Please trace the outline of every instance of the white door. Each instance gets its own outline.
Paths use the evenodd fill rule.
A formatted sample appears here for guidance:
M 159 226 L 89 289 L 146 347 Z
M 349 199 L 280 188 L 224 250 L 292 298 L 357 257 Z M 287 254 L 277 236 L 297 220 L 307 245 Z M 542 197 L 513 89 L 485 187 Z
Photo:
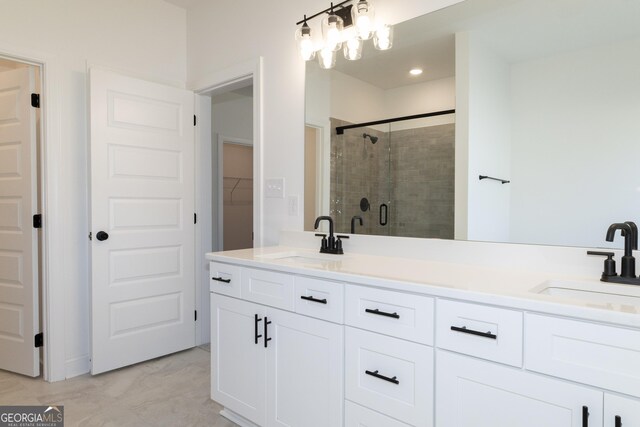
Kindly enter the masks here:
M 343 357 L 344 351 L 343 326 L 275 309 L 267 309 L 265 320 L 272 323 L 267 325 L 267 365 L 267 427 L 295 427 L 300 426 L 313 427 L 339 426 L 343 424 Z
M 633 399 L 605 393 L 604 400 L 605 413 L 604 416 L 604 427 L 629 427 L 640 426 L 640 401 Z
M 96 374 L 192 347 L 195 343 L 194 220 L 194 134 L 193 126 L 194 94 L 188 91 L 131 78 L 92 68 L 90 76 L 91 196 L 91 216 L 92 370 Z
M 211 350 L 211 395 L 212 399 L 247 419 L 259 425 L 264 425 L 265 417 L 265 351 L 263 338 L 264 334 L 264 307 L 251 303 L 211 293 L 211 329 L 212 333 Z
M 30 67 L 0 73 L 0 368 L 31 376 L 39 376 L 39 351 L 34 345 L 34 336 L 39 330 L 38 301 L 38 285 L 37 230 L 33 229 L 32 216 L 37 213 L 37 188 L 36 123 L 35 110 L 31 105 L 31 95 L 35 87 L 35 70 Z
M 436 363 L 437 368 L 436 387 L 436 427 L 583 427 L 588 421 L 588 427 L 602 427 L 603 413 L 602 409 L 603 395 L 599 391 L 542 376 L 464 356 L 438 351 Z

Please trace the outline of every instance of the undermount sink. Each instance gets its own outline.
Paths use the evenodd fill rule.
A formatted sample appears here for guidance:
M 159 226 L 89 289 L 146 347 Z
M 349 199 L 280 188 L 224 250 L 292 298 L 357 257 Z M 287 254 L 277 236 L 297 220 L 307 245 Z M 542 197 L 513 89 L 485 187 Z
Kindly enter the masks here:
M 640 313 L 640 286 L 630 285 L 623 285 L 600 282 L 585 282 L 562 280 L 549 280 L 544 282 L 530 291 L 534 293 L 554 296 L 565 299 L 579 300 L 589 306 L 593 307 L 613 309 L 625 312 L 634 313 Z
M 287 261 L 302 264 L 312 264 L 321 265 L 332 262 L 340 261 L 345 257 L 342 255 L 336 255 L 305 252 L 291 251 L 289 252 L 281 252 L 256 256 L 259 258 L 267 260 Z

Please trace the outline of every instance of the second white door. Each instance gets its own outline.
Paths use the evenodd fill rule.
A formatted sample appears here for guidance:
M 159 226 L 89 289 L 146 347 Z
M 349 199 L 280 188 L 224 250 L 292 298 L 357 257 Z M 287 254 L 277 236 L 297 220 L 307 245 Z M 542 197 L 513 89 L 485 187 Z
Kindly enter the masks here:
M 92 373 L 96 374 L 192 347 L 195 343 L 194 222 L 194 141 L 193 120 L 194 94 L 188 91 L 131 78 L 93 68 L 90 72 L 91 159 L 91 213 Z

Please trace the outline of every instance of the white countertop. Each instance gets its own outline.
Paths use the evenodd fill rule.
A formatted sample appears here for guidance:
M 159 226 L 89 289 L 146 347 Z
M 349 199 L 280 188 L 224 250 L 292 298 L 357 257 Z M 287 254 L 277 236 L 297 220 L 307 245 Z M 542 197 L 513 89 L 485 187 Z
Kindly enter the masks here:
M 342 255 L 319 254 L 317 250 L 283 246 L 270 247 L 211 253 L 206 253 L 206 259 L 221 262 L 311 276 L 333 280 L 430 295 L 437 297 L 451 298 L 541 313 L 573 317 L 631 327 L 640 328 L 640 305 L 608 304 L 561 296 L 548 295 L 536 293 L 548 286 L 550 280 L 559 288 L 575 282 L 596 289 L 604 287 L 612 294 L 619 290 L 628 295 L 640 298 L 640 286 L 601 283 L 597 278 L 553 275 L 519 269 L 481 267 L 467 264 L 349 253 Z M 281 258 L 287 254 L 299 258 Z

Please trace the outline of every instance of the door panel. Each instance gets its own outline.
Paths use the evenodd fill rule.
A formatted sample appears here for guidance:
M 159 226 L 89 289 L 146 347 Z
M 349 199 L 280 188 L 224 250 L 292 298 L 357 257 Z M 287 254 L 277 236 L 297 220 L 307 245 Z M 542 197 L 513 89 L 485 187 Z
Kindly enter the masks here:
M 195 343 L 194 224 L 194 169 L 193 94 L 188 91 L 139 80 L 92 68 L 90 72 L 91 134 L 91 220 L 93 237 L 101 230 L 109 234 L 106 240 L 92 239 L 92 373 L 95 374 L 192 347 Z
M 212 324 L 211 359 L 212 372 L 211 387 L 211 398 L 247 419 L 260 425 L 264 425 L 265 415 L 265 350 L 262 339 L 264 322 L 264 307 L 259 305 L 211 293 L 211 320 Z
M 343 365 L 342 361 L 344 345 L 343 326 L 275 309 L 267 309 L 268 333 L 267 364 L 267 427 L 295 427 L 299 426 L 312 427 L 341 426 L 343 418 Z
M 34 335 L 39 331 L 38 302 L 38 285 L 37 230 L 32 227 L 32 215 L 37 213 L 36 113 L 31 104 L 31 93 L 35 92 L 35 71 L 32 66 L 0 73 L 0 368 L 31 376 L 39 376 L 39 350 L 34 345 Z

